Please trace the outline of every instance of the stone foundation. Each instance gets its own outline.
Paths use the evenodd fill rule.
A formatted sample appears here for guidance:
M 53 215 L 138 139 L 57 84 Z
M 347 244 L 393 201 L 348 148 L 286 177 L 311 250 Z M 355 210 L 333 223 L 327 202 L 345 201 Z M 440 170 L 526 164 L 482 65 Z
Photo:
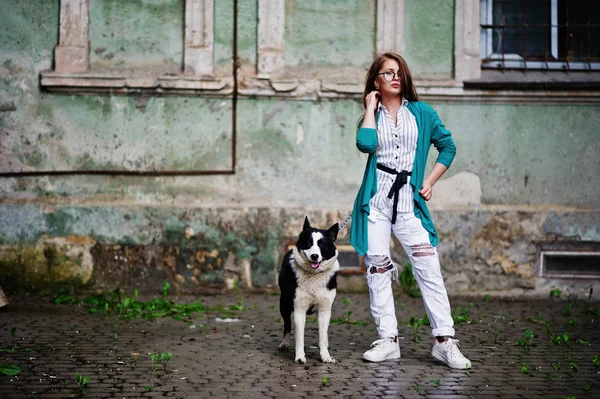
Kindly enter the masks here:
M 294 242 L 302 226 L 305 211 L 298 209 L 255 208 L 195 209 L 167 208 L 59 206 L 49 209 L 34 205 L 0 204 L 0 230 L 3 234 L 0 249 L 0 285 L 8 292 L 54 293 L 64 291 L 110 290 L 119 287 L 125 290 L 159 291 L 165 281 L 169 281 L 176 293 L 199 293 L 208 289 L 275 288 L 278 269 L 287 244 Z M 449 293 L 480 293 L 487 292 L 544 295 L 554 286 L 584 296 L 592 286 L 599 290 L 598 279 L 549 279 L 540 275 L 539 256 L 542 248 L 579 244 L 579 248 L 595 249 L 600 241 L 600 212 L 575 210 L 532 210 L 489 207 L 477 209 L 437 210 L 432 212 L 440 237 L 438 248 Z M 346 214 L 340 211 L 324 210 L 309 210 L 308 215 L 313 225 L 325 228 L 344 219 Z M 341 274 L 340 289 L 348 291 L 361 291 L 366 288 L 363 276 Z M 392 256 L 402 269 L 407 260 L 399 244 L 392 240 Z M 348 243 L 348 227 L 338 237 L 338 243 Z

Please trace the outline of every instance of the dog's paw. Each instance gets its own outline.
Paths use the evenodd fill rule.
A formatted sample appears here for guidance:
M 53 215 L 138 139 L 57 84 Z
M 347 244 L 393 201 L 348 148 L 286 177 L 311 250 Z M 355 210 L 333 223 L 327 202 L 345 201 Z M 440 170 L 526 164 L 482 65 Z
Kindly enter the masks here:
M 322 356 L 322 362 L 325 363 L 334 363 L 337 361 L 329 355 L 325 355 L 327 356 Z
M 306 359 L 303 355 L 302 357 L 296 357 L 295 359 L 295 363 L 300 364 L 304 364 L 306 363 Z
M 279 351 L 288 351 L 289 347 L 289 344 L 288 343 L 284 343 L 282 342 L 279 346 Z

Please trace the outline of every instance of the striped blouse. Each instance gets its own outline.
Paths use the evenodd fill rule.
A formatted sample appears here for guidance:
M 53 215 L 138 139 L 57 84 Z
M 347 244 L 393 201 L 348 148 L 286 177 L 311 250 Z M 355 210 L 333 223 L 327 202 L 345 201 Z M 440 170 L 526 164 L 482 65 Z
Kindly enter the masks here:
M 415 117 L 407 108 L 408 101 L 403 97 L 402 103 L 397 112 L 397 124 L 395 125 L 392 117 L 381 101 L 379 105 L 380 119 L 377 127 L 378 143 L 377 159 L 379 163 L 400 172 L 403 170 L 412 171 L 417 143 L 418 131 Z M 371 199 L 371 204 L 377 208 L 382 209 L 389 207 L 393 204 L 393 198 L 388 199 L 388 195 L 396 176 L 377 169 L 378 188 L 376 195 Z M 413 191 L 410 185 L 410 175 L 407 182 L 399 191 L 398 212 L 413 212 Z

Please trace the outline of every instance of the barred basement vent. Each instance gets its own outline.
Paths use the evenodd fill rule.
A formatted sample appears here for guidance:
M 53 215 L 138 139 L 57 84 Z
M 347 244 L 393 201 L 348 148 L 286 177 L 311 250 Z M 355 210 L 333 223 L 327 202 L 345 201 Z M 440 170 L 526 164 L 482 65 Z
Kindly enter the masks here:
M 338 261 L 340 265 L 340 273 L 345 274 L 355 274 L 364 273 L 365 271 L 363 259 L 354 249 L 351 245 L 339 245 L 338 243 L 337 247 L 338 253 Z
M 596 279 L 600 278 L 600 252 L 555 251 L 540 251 L 540 266 L 541 275 L 545 277 L 566 278 L 592 278 Z

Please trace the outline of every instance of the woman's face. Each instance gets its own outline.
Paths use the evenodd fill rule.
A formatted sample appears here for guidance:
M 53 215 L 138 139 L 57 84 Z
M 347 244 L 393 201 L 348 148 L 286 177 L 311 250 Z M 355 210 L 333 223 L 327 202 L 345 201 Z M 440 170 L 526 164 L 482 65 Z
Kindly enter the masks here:
M 399 71 L 399 66 L 397 61 L 392 59 L 387 59 L 383 64 L 375 80 L 375 81 L 379 86 L 379 90 L 382 94 L 387 96 L 392 95 L 401 95 L 401 87 L 399 77 L 398 75 Z M 391 80 L 386 80 L 386 77 Z

